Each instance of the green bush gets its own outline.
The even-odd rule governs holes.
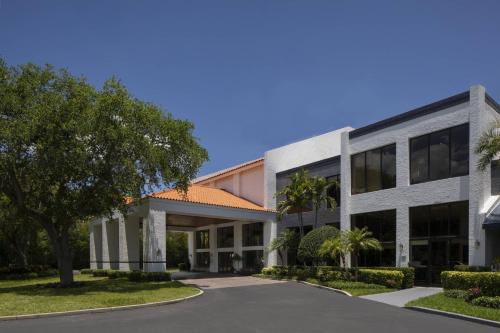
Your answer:
[[[453,267],[454,271],[471,272],[491,272],[491,267],[485,266],[477,266],[461,265],[457,265]]]
[[[82,269],[80,270],[80,274],[88,275],[93,274],[93,269],[88,268],[86,269]]]
[[[401,288],[403,289],[412,288],[414,285],[415,269],[412,267],[364,267],[362,268],[380,270],[398,271],[402,272],[404,276]]]
[[[109,269],[96,269],[92,270],[92,275],[95,277],[108,277],[108,274],[113,271]]]
[[[170,273],[166,272],[147,272],[133,271],[135,272],[130,272],[128,275],[128,279],[133,282],[152,282],[167,281],[171,281],[171,277]]]
[[[467,290],[474,288],[480,288],[484,296],[500,296],[500,272],[470,272],[448,271],[441,272],[441,279],[443,287],[446,290],[454,289]]]
[[[317,262],[321,257],[319,253],[319,250],[324,241],[328,239],[336,236],[339,234],[339,230],[337,228],[330,226],[324,226],[314,229],[305,235],[301,240],[299,245],[297,254],[299,258],[306,261],[310,261]]]
[[[178,266],[179,271],[189,271],[188,266],[186,263],[179,263]]]
[[[58,276],[58,270],[45,265],[29,265],[31,266],[21,267],[12,266],[10,267],[0,267],[0,280],[19,280],[32,279],[41,277]]]
[[[471,304],[478,306],[488,307],[491,308],[500,309],[500,296],[490,297],[486,296],[482,296],[477,298],[476,298],[471,301]]]
[[[467,291],[463,290],[451,289],[453,290],[445,290],[444,292],[445,296],[452,298],[463,299],[464,299],[464,301],[467,296]]]
[[[322,282],[338,280],[351,280],[352,275],[348,272],[346,272],[343,268],[339,267],[331,266],[319,266],[317,270],[317,272],[316,277]]]
[[[404,276],[402,272],[398,271],[383,270],[369,269],[360,269],[358,275],[359,281],[365,282],[370,284],[374,284],[383,285],[387,287],[400,289],[402,285]]]
[[[127,276],[132,272],[127,271],[111,270],[112,271],[108,271],[107,275],[109,279],[125,278],[129,277]]]

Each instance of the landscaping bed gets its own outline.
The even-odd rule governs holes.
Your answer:
[[[408,303],[407,306],[416,306],[456,313],[491,320],[500,321],[500,273],[490,272],[483,272],[480,270],[463,270],[461,271],[446,271],[441,273],[442,284],[445,291],[442,293],[422,298]]]
[[[0,316],[45,313],[109,307],[140,304],[172,300],[197,294],[199,290],[176,281],[161,281],[157,282],[147,281],[134,282],[122,277],[111,279],[104,277],[96,277],[89,275],[75,275],[75,287],[63,288],[58,285],[59,279],[53,277],[24,280],[8,280],[0,281]]]

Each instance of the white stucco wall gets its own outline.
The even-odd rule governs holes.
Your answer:
[[[320,135],[267,151],[264,156],[264,207],[271,209],[276,209],[276,201],[274,197],[276,190],[276,173],[336,156],[340,156],[341,150],[340,137],[342,132],[352,130],[352,127],[346,127]]]

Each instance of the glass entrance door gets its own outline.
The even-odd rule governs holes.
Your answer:
[[[233,272],[233,259],[232,261],[233,256],[233,252],[219,252],[218,255],[218,272],[223,273],[228,273]]]

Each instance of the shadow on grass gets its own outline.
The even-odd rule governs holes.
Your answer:
[[[90,293],[100,292],[115,293],[122,293],[127,292],[129,293],[145,291],[152,291],[167,288],[181,288],[187,286],[177,281],[161,282],[131,282],[126,279],[102,279],[104,280],[88,281],[81,281],[73,287],[63,287],[57,286],[53,283],[46,283],[0,288],[0,296],[5,293],[29,296],[69,296],[84,295]]]

